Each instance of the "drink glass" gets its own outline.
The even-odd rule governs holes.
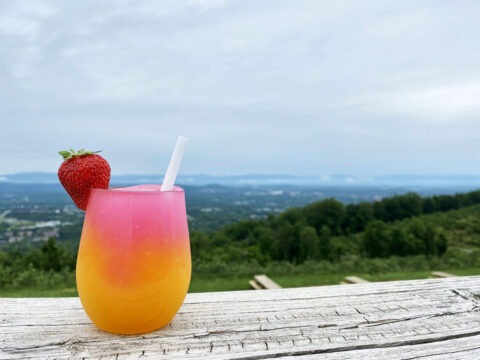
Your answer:
[[[191,272],[191,255],[185,204],[184,190],[176,186],[170,191],[161,192],[157,190],[139,191],[133,187],[114,190],[93,189],[90,194],[83,227],[78,255],[76,273],[77,286],[81,302],[88,316],[101,329],[108,332],[123,334],[137,334],[156,330],[168,324],[176,314],[183,302],[189,287]]]

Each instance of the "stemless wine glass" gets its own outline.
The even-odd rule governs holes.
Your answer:
[[[189,287],[191,272],[191,255],[185,204],[184,190],[176,186],[170,191],[135,191],[134,187],[114,190],[93,189],[90,195],[84,222],[78,255],[76,272],[77,286],[81,302],[88,316],[99,328],[108,332],[124,334],[137,334],[152,331],[168,324],[176,314],[183,302]]]

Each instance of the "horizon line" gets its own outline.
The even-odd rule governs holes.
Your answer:
[[[352,177],[361,178],[395,176],[410,176],[423,177],[427,176],[430,177],[434,176],[443,177],[461,176],[472,177],[480,177],[480,173],[476,174],[470,173],[415,173],[405,172],[387,173],[372,175],[363,175],[343,173],[336,173],[317,175],[311,174],[303,175],[305,174],[281,173],[263,173],[253,172],[255,173],[227,174],[197,173],[179,173],[178,176],[199,176],[222,177],[234,177],[257,176],[281,176],[307,178],[310,177],[314,178],[331,177]],[[57,173],[52,171],[21,171],[19,172],[0,174],[1,177],[32,174],[53,175],[57,175]],[[164,173],[112,173],[111,176],[164,176]]]

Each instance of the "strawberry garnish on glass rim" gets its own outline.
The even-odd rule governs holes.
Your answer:
[[[82,149],[76,152],[70,148],[70,151],[58,151],[64,160],[58,171],[59,180],[78,208],[86,210],[91,189],[95,188],[104,189],[108,189],[111,169],[107,161],[101,156],[96,153],[101,151],[90,151]]]

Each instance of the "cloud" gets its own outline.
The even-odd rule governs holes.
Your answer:
[[[369,94],[356,99],[351,103],[366,111],[386,115],[402,115],[408,118],[413,118],[421,121],[436,122],[452,122],[471,121],[480,114],[480,82],[460,84],[448,84],[441,86],[420,89],[416,88],[399,90],[390,92]]]
[[[2,16],[0,19],[0,34],[7,36],[27,36],[34,37],[38,30],[38,23],[18,16]]]
[[[0,16],[0,35],[7,36],[14,36],[25,37],[29,40],[34,40],[38,34],[41,22],[57,14],[58,13],[57,9],[44,3],[32,1],[21,1],[17,2],[3,3],[4,8],[3,15]]]
[[[105,149],[115,166],[114,172],[155,172],[166,163],[177,134],[191,136],[191,154],[185,158],[184,172],[234,173],[267,172],[318,174],[341,173],[363,174],[397,172],[443,172],[449,165],[452,171],[473,172],[471,165],[480,159],[475,150],[479,131],[480,55],[477,50],[479,3],[472,1],[453,3],[432,1],[416,2],[373,1],[360,3],[353,1],[161,1],[72,2],[40,1],[3,2],[0,7],[0,67],[0,150],[1,173],[30,170],[54,170],[59,162],[52,155],[61,147],[88,147]]]

